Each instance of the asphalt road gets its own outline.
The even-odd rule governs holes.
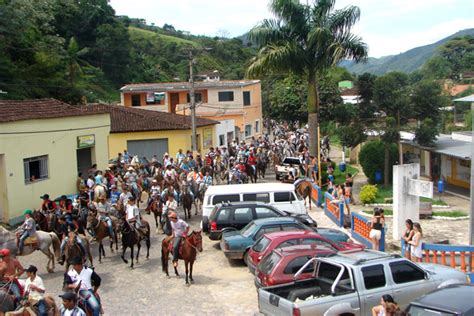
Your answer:
[[[161,258],[161,241],[164,235],[156,232],[153,228],[149,261],[145,259],[145,252],[143,246],[140,256],[140,261],[133,270],[122,261],[119,254],[110,252],[107,239],[106,244],[106,256],[99,265],[98,261],[98,246],[95,242],[91,244],[96,272],[102,277],[102,285],[99,291],[106,315],[253,315],[258,313],[257,295],[252,276],[243,261],[227,260],[219,248],[219,243],[208,239],[207,235],[203,235],[203,252],[198,254],[193,273],[194,283],[189,286],[185,286],[184,273],[184,262],[180,260],[179,267],[180,277],[176,277],[173,272],[168,278],[162,271]],[[64,266],[57,265],[54,273],[46,273],[46,258],[40,251],[29,256],[20,258],[21,263],[26,267],[30,264],[36,265],[39,269],[38,273],[44,280],[47,293],[55,295],[59,304],[63,278]],[[192,229],[199,230],[201,217],[199,214],[188,221]],[[145,219],[154,225],[154,221],[151,215],[144,215]],[[269,174],[267,178],[268,183],[274,181],[274,175]],[[130,254],[128,250],[125,256],[129,258]],[[173,270],[170,260],[170,273]],[[178,213],[183,216],[181,208]]]

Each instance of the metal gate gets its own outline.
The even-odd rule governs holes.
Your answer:
[[[127,141],[127,148],[128,152],[132,155],[138,155],[140,158],[145,157],[150,160],[155,154],[160,161],[161,161],[165,152],[168,152],[168,138],[164,139],[157,139],[135,140],[131,140]],[[173,156],[173,153],[170,153],[170,156]]]

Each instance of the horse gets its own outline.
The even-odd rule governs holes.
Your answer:
[[[99,220],[94,212],[90,212],[87,219],[87,231],[93,231],[96,238],[99,244],[99,263],[102,263],[102,254],[105,258],[105,250],[102,241],[107,236],[111,237],[109,232],[109,228],[105,222]],[[116,227],[116,220],[112,218],[112,224],[114,232],[115,238],[115,243],[116,249],[118,252],[118,233]],[[110,239],[110,249],[113,253],[113,248],[114,240]]]
[[[194,202],[194,199],[191,193],[190,192],[190,188],[188,184],[186,184],[182,187],[184,187],[183,193],[181,197],[182,201],[183,208],[185,216],[185,219],[191,218],[191,212],[192,206]],[[196,216],[197,214],[197,208],[196,210]]]
[[[161,197],[158,197],[152,201],[147,207],[145,210],[146,213],[149,214],[152,212],[154,216],[156,227],[158,230],[158,226],[161,222],[163,210],[163,203],[160,198]],[[163,229],[162,225],[161,226]],[[159,221],[158,219],[159,217]]]
[[[42,211],[34,209],[32,216],[39,228],[43,231],[50,231],[49,226],[49,222],[48,218]]]
[[[93,191],[94,189],[94,197],[95,201],[98,201],[100,199],[98,198],[102,196],[106,197],[107,193],[106,194],[106,189],[104,185],[95,185]]]
[[[131,264],[130,268],[133,269],[134,267],[134,246],[137,245],[137,252],[135,260],[138,264],[139,259],[139,255],[141,247],[141,241],[144,239],[147,247],[147,252],[146,259],[149,259],[150,239],[150,226],[148,222],[144,220],[141,220],[142,225],[145,226],[145,233],[142,237],[139,232],[135,229],[125,220],[123,220],[121,225],[122,243],[122,253],[121,257],[124,262],[128,265],[128,261],[125,257],[126,248],[130,248],[131,252]]]
[[[39,314],[37,308],[29,303],[31,302],[27,302],[23,305],[21,305],[14,311],[7,311],[4,316],[35,316]],[[44,298],[46,309],[48,315],[56,316],[60,316],[60,311],[56,304],[54,297],[50,295],[45,295]],[[3,306],[7,307],[11,305],[7,300],[7,304],[2,304],[2,307],[0,307],[0,314],[6,310]],[[0,302],[4,302],[5,298],[2,298],[2,295],[0,295]]]
[[[257,166],[256,164],[257,176],[260,177],[265,178],[265,176],[267,165],[267,159],[266,155],[262,153],[257,159]]]
[[[246,163],[245,165],[246,171],[246,173],[248,177],[251,181],[252,183],[256,183],[257,181],[257,170],[256,166],[253,166]]]
[[[303,198],[305,207],[306,207],[306,199],[310,200],[309,201],[309,209],[312,209],[311,201],[312,199],[311,192],[312,194],[312,183],[307,179],[303,179],[305,180],[297,180],[296,184],[295,185],[296,192]]]
[[[186,284],[189,285],[189,281],[194,282],[192,274],[194,261],[196,260],[197,251],[202,252],[202,238],[201,231],[192,231],[192,233],[190,234],[181,241],[179,259],[183,259],[185,263],[186,279]],[[172,249],[173,237],[167,237],[162,240],[161,258],[162,262],[162,269],[169,277],[168,266],[168,262],[171,251],[170,245]],[[176,276],[180,276],[176,266],[174,269]],[[189,280],[187,279],[189,274]]]
[[[25,256],[30,254],[39,249],[48,257],[47,270],[50,273],[54,272],[55,265],[54,261],[55,255],[58,259],[60,255],[60,242],[56,234],[52,232],[36,231],[37,247],[31,244],[25,244],[21,256]],[[6,248],[10,250],[12,254],[16,254],[18,251],[16,239],[16,235],[10,232],[4,228],[0,226],[0,248]],[[50,246],[53,246],[53,251],[50,250]]]
[[[70,232],[69,235],[68,241],[65,246],[64,251],[66,266],[66,271],[68,271],[70,265],[68,259],[78,257],[83,258],[83,262],[87,261],[86,260],[86,256],[88,256],[89,261],[92,267],[93,265],[93,258],[91,253],[89,240],[83,235],[77,236],[82,239],[84,249],[88,254],[83,254],[81,249],[76,240],[74,232]]]

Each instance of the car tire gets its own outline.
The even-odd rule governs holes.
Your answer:
[[[247,249],[244,254],[243,256],[243,260],[246,266],[247,266],[247,262],[249,253],[249,249]]]
[[[208,233],[209,233],[209,218],[207,216],[203,216],[202,219],[202,228],[203,232]]]

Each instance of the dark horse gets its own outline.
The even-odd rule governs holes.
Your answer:
[[[256,183],[257,181],[257,168],[256,166],[252,167],[251,165],[247,164],[245,164],[246,169],[246,173],[247,175],[250,179],[252,183]]]
[[[157,197],[156,199],[149,204],[145,210],[146,214],[150,214],[150,212],[152,212],[154,216],[156,228],[158,228],[159,222],[160,224],[162,220],[163,208],[163,203],[160,198],[161,197]],[[163,230],[163,226],[161,223],[161,227]]]
[[[303,198],[305,206],[306,206],[306,199],[310,200],[309,201],[309,209],[313,208],[312,207],[311,204],[312,196],[311,197],[312,190],[312,182],[307,179],[303,180],[299,180],[297,184],[295,186],[296,192]]]
[[[258,178],[259,177],[265,178],[265,175],[268,162],[266,156],[264,155],[262,155],[257,158],[257,164],[256,166]]]
[[[182,249],[178,258],[184,260],[185,264],[186,278],[186,284],[189,284],[188,277],[189,274],[189,279],[192,283],[194,281],[192,275],[194,261],[196,260],[197,251],[202,252],[202,238],[201,231],[193,231],[192,233],[182,240],[180,247]],[[168,261],[169,257],[172,252],[173,237],[167,237],[163,239],[161,252],[162,256],[162,268],[168,277],[169,276],[168,267]],[[175,272],[176,276],[180,276],[176,267],[174,267]]]
[[[80,237],[87,254],[83,253],[80,247],[77,243],[74,232],[70,232],[68,236],[69,237],[64,250],[65,259],[64,262],[66,262],[66,271],[68,271],[70,266],[69,259],[77,257],[82,258],[83,262],[86,262],[86,256],[87,256],[91,265],[93,266],[93,258],[91,253],[90,248],[89,240],[83,235],[78,235],[79,239]]]
[[[150,239],[150,226],[148,222],[144,220],[141,220],[142,225],[145,227],[144,236],[134,228],[125,220],[123,220],[121,225],[122,243],[122,255],[121,257],[124,262],[128,264],[128,260],[125,259],[125,253],[127,248],[130,248],[131,252],[131,264],[130,268],[134,269],[134,246],[137,245],[137,253],[135,258],[137,263],[139,262],[139,255],[141,247],[141,241],[144,239],[147,247],[147,252],[146,259],[149,259]]]
[[[190,186],[187,184],[183,186],[183,192],[181,196],[183,208],[185,215],[185,219],[190,219],[191,217],[191,211],[194,200],[191,193],[190,192]]]

